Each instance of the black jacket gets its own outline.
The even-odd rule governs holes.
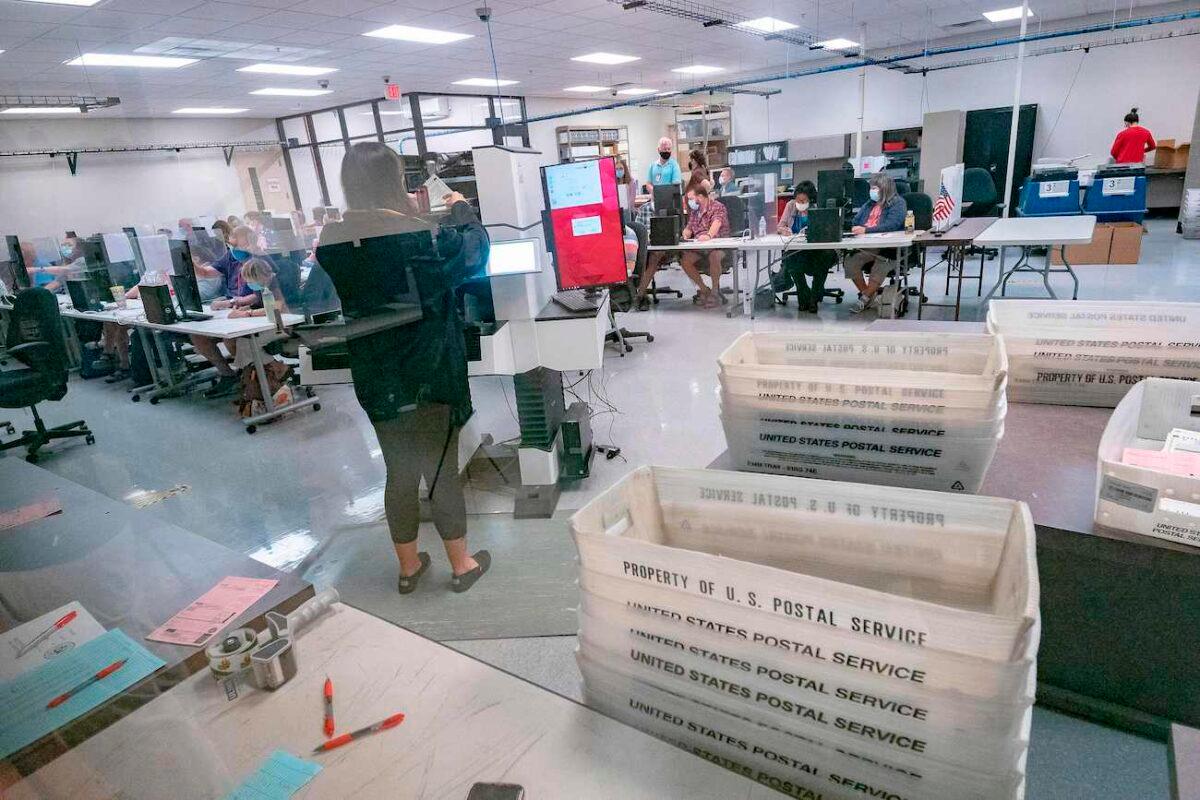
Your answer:
[[[343,221],[324,226],[317,255],[323,265],[331,254],[321,247],[394,234],[435,231],[436,256],[410,262],[421,298],[423,318],[419,321],[348,340],[350,367],[357,398],[372,422],[391,420],[418,405],[449,404],[452,424],[462,426],[473,413],[467,375],[467,363],[461,321],[456,306],[454,288],[483,270],[490,250],[486,231],[470,205],[460,201],[451,208],[448,218],[439,225],[424,217],[414,217],[388,210],[346,211]],[[371,305],[376,298],[348,297],[345,292],[371,292],[375,287],[334,279],[343,309]]]

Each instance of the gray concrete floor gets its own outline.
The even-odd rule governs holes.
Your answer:
[[[394,581],[382,520],[383,464],[374,434],[348,387],[323,388],[321,412],[302,411],[247,437],[228,404],[194,397],[165,401],[156,406],[131,403],[122,388],[75,379],[65,400],[40,407],[49,424],[85,417],[97,436],[97,445],[63,444],[43,458],[44,467],[119,500],[182,483],[188,491],[145,509],[147,523],[165,519],[279,568],[300,571],[319,585],[376,575],[380,602]],[[819,316],[797,316],[794,305],[769,311],[754,321],[701,310],[685,300],[666,299],[650,313],[621,315],[621,325],[654,332],[655,343],[638,342],[626,358],[610,350],[603,372],[575,389],[597,409],[603,396],[617,409],[594,419],[596,442],[621,446],[622,458],[596,461],[590,478],[564,490],[559,509],[575,509],[617,480],[633,465],[650,463],[703,468],[725,448],[716,408],[716,357],[743,331],[862,327],[874,314],[851,318],[846,304],[823,306]],[[1161,744],[1038,710],[1030,759],[1030,798],[1158,798],[1167,796],[1166,748]],[[1078,267],[1082,299],[1200,301],[1200,241],[1185,241],[1173,233],[1173,221],[1151,220],[1139,265]],[[455,642],[457,648],[568,696],[578,697],[573,637],[533,635],[564,632],[560,613],[554,625],[515,626],[503,638]],[[514,491],[487,466],[468,472],[468,507],[477,526],[486,523],[493,542],[509,537],[503,558],[524,563],[510,574],[550,574],[557,599],[567,596],[573,576],[564,566],[564,540],[523,549],[523,526],[510,518]],[[472,379],[472,392],[482,428],[501,442],[517,434],[511,383],[497,378]],[[422,611],[447,641],[488,635],[474,627],[477,615],[447,593],[446,603]],[[1025,276],[1011,283],[1011,296],[1040,296],[1040,280]],[[967,294],[963,319],[978,319],[983,311],[973,294]],[[998,261],[985,262],[984,294],[994,281]],[[440,548],[433,532],[423,532],[423,540],[438,562]],[[30,422],[25,411],[0,414],[20,426]],[[934,301],[945,283],[934,278],[925,291]],[[500,589],[507,573],[498,566],[490,580]],[[670,272],[663,281],[683,286],[682,273]],[[1056,276],[1054,286],[1069,291],[1068,281]],[[933,310],[927,318],[946,319],[946,311]],[[404,624],[404,611],[384,615]],[[839,275],[830,285],[849,285]]]

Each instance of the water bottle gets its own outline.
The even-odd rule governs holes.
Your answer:
[[[276,303],[274,295],[269,288],[264,288],[261,293],[262,302],[266,317],[270,322],[278,327],[279,323],[276,314]]]
[[[912,234],[915,230],[915,216],[913,210],[909,210],[906,212],[905,223],[905,233]]]
[[[765,216],[761,216],[758,225],[758,237],[761,238],[765,237],[767,232],[767,225],[765,220]]]

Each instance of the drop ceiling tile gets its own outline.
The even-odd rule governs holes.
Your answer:
[[[243,3],[223,2],[203,2],[182,13],[182,16],[197,18],[206,18],[226,20],[231,24],[250,21],[264,17],[272,12],[268,9]]]
[[[150,26],[144,30],[155,33],[157,38],[164,36],[207,36],[228,30],[231,34],[236,33],[235,24],[226,19],[218,18],[186,17],[177,16],[169,18]]]
[[[299,0],[291,5],[290,9],[297,12],[306,12],[341,17],[351,16],[358,13],[371,10],[383,5],[379,0]]]
[[[302,30],[324,30],[349,35],[363,33],[371,29],[370,24],[363,20],[347,19],[321,15],[300,13],[289,11],[277,11],[257,20],[255,24]]]

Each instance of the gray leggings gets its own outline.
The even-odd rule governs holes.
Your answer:
[[[458,428],[450,429],[450,408],[446,405],[431,405],[417,408],[390,420],[373,423],[382,451],[387,473],[384,500],[386,516],[392,540],[397,544],[411,543],[417,539],[419,523],[419,480],[424,476],[427,489],[432,488],[431,504],[434,524],[441,538],[446,541],[459,539],[466,535],[466,516],[465,501],[458,471]]]

